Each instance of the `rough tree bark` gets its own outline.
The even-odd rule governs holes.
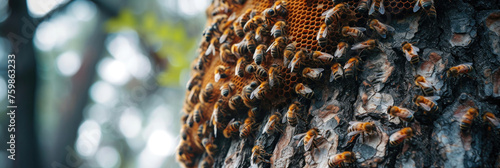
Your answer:
[[[356,153],[356,162],[350,166],[360,167],[500,167],[500,157],[499,130],[492,129],[481,117],[488,111],[500,117],[500,2],[484,0],[474,1],[458,1],[436,0],[434,4],[437,10],[437,19],[428,18],[425,14],[407,14],[401,17],[386,15],[380,17],[396,29],[390,38],[379,40],[380,52],[363,58],[362,67],[355,80],[354,78],[328,82],[329,71],[323,74],[328,78],[323,82],[317,82],[309,86],[316,92],[312,100],[299,99],[305,105],[301,113],[308,114],[306,123],[300,120],[296,128],[285,124],[282,128],[284,132],[269,136],[262,132],[267,120],[274,111],[286,112],[288,107],[274,107],[265,116],[253,138],[241,139],[233,139],[217,138],[215,142],[219,148],[218,153],[214,156],[215,162],[214,167],[249,167],[252,147],[257,144],[262,144],[267,152],[272,154],[270,164],[262,163],[260,167],[328,167],[328,160],[334,155],[348,150]],[[434,95],[441,97],[437,101],[439,109],[433,113],[425,114],[412,100],[418,95],[423,95],[421,89],[415,85],[414,79],[416,75],[421,75],[431,82],[435,91]],[[292,138],[296,134],[303,133],[314,127],[319,128],[321,134],[329,141],[320,146],[312,163],[309,153],[304,152],[303,148],[296,148],[298,141]],[[349,144],[351,138],[346,135],[350,121],[373,121],[379,129],[377,134],[359,137]],[[398,106],[410,109],[414,112],[414,122],[405,122],[386,113],[388,106]],[[390,135],[405,127],[411,127],[416,135],[397,146],[391,146],[388,141]],[[405,59],[401,46],[405,40],[419,47],[420,63],[412,64]],[[467,75],[454,78],[446,76],[446,72],[449,68],[467,62],[473,63],[474,70]],[[477,108],[480,114],[473,121],[469,132],[459,130],[462,117],[470,107]],[[290,8],[289,13],[295,12]],[[204,156],[195,159],[201,160]]]

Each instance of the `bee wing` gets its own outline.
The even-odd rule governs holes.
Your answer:
[[[208,47],[206,51],[205,50],[205,55],[210,55],[210,53],[215,54],[215,46],[212,42]]]
[[[412,46],[413,52],[412,53],[416,55],[417,55],[417,51],[418,53],[420,49],[417,47],[413,45]]]
[[[343,48],[337,48],[337,49],[334,54],[335,58],[340,58],[345,50],[346,47],[341,47]]]
[[[311,137],[309,140],[304,142],[304,149],[305,151],[309,151],[311,148],[314,142],[314,139],[317,137]]]
[[[369,13],[367,14],[372,15],[374,13],[375,9],[375,2],[372,2],[371,6],[369,10]]]
[[[420,4],[419,6],[421,0],[417,0],[416,4],[414,5],[413,12],[417,12],[420,8]]]
[[[335,8],[333,8],[328,10],[324,12],[323,12],[321,16],[326,16],[330,14],[328,13],[333,13],[334,9]]]
[[[343,69],[347,69],[349,67],[353,64],[353,62],[349,62],[345,64]]]
[[[299,91],[301,94],[305,94],[313,92],[313,90],[307,87],[303,87],[305,88]]]
[[[488,116],[486,116],[486,120],[487,119],[494,125],[498,127],[500,126],[500,121],[499,121],[495,118]]]
[[[384,0],[381,0],[380,4],[379,9],[380,14],[384,14],[385,13]]]
[[[235,120],[235,118],[231,119],[228,125],[234,122]]]
[[[293,72],[295,66],[300,60],[300,58],[295,59],[295,56],[294,59],[292,59],[291,63],[290,63],[288,68],[291,68],[291,72]]]
[[[423,103],[419,103],[420,106],[426,111],[430,111],[431,109],[431,107]]]
[[[394,133],[390,136],[389,140],[392,141],[396,141],[397,140],[405,137],[405,135],[402,135],[399,131]]]
[[[261,89],[261,87],[257,87],[254,91],[253,90],[250,96],[250,99],[254,99],[256,94],[258,94],[258,93]]]
[[[286,123],[288,117],[287,116],[283,116],[282,119],[281,123],[284,124],[282,123]],[[285,113],[285,115],[286,115],[286,114]]]
[[[221,44],[226,41],[227,37],[228,37],[228,33],[223,33],[219,39],[219,41]]]
[[[411,60],[411,53],[405,50],[404,52],[405,54],[405,56],[408,62],[409,61]]]
[[[463,65],[470,66],[474,65],[472,64],[474,63],[463,63]]]
[[[235,68],[235,76],[238,76],[238,72],[241,67],[241,63],[237,63],[236,67]]]
[[[218,82],[219,81],[221,77],[220,73],[216,73],[214,77],[215,82]]]
[[[355,135],[356,135],[362,132],[363,131],[353,131],[349,133],[348,134],[347,136],[349,137]]]
[[[366,31],[366,28],[362,27],[352,27],[350,28],[355,29],[361,31]]]
[[[328,26],[324,28],[322,35],[324,37],[326,37],[328,32]],[[319,35],[319,34],[318,33],[318,35]],[[319,38],[318,37],[318,39],[319,39]]]
[[[266,51],[267,52],[269,52],[272,47],[273,49],[273,47],[276,43],[276,41],[274,41],[268,48]]]
[[[353,46],[351,49],[351,50],[355,50],[365,48],[369,46],[365,44],[364,45],[361,41],[361,43],[358,43],[354,45]]]
[[[267,131],[271,126],[272,125],[274,124],[275,120],[271,120],[267,122],[263,130],[263,134],[264,132],[268,132]]]
[[[436,101],[440,99],[440,96],[429,96],[427,97],[423,97],[425,98],[432,101],[436,104],[438,103]]]
[[[327,53],[321,52],[321,56],[320,54],[317,58],[323,61],[326,61],[332,58],[335,58],[333,56]]]
[[[386,24],[384,24],[387,29],[387,30],[392,32],[396,30],[391,26]]]
[[[350,121],[349,123],[350,127],[354,125],[360,124],[364,122],[358,121]]]
[[[419,84],[425,87],[431,87],[431,85],[429,83],[425,82],[418,82]]]
[[[317,77],[320,73],[324,71],[324,69],[322,68],[310,68],[313,70],[309,73],[312,74],[309,76]]]

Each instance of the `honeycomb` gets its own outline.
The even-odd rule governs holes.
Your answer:
[[[246,10],[251,9],[255,11],[256,15],[260,15],[265,9],[274,8],[275,1],[262,0],[232,1],[221,1],[215,0],[207,10],[208,19],[204,40],[200,43],[199,56],[193,62],[192,77],[199,74],[200,78],[190,81],[187,85],[194,85],[200,88],[201,93],[192,93],[194,89],[188,89],[184,106],[185,117],[182,121],[189,126],[181,130],[181,133],[186,134],[179,147],[178,160],[186,167],[193,167],[199,164],[213,165],[213,160],[207,159],[201,160],[203,153],[211,153],[206,144],[215,139],[212,135],[220,134],[232,118],[242,121],[247,117],[248,106],[235,111],[228,109],[227,104],[231,95],[240,94],[242,89],[253,81],[258,81],[259,84],[267,80],[267,78],[260,78],[253,74],[245,72],[243,77],[235,76],[236,63],[221,61],[219,48],[221,44],[217,41],[211,41],[215,38],[219,38],[226,29],[235,29],[233,25]],[[351,45],[359,41],[344,37],[341,33],[341,28],[345,26],[356,27],[367,27],[369,19],[376,18],[384,22],[378,11],[378,5],[373,16],[369,16],[367,11],[363,13],[356,9],[360,1],[358,0],[340,2],[328,0],[315,0],[311,1],[286,1],[286,7],[287,12],[285,16],[274,15],[272,23],[281,20],[285,21],[286,29],[287,45],[291,43],[295,44],[295,52],[304,49],[309,59],[312,52],[317,51],[332,54],[336,51],[338,42],[346,42]],[[299,72],[291,72],[283,63],[283,51],[280,51],[280,57],[272,58],[269,51],[264,53],[265,61],[260,65],[267,71],[273,66],[281,67],[278,74],[282,79],[280,85],[269,90],[265,95],[259,106],[264,109],[269,109],[276,106],[288,106],[293,99],[300,97],[295,91],[295,85],[302,82],[308,86],[314,86],[317,82],[303,77],[300,70],[305,67],[313,67],[324,68],[323,80],[329,80],[330,67],[333,63],[318,64],[302,59]],[[327,35],[328,41],[327,46],[321,47],[316,38],[321,25],[325,22],[325,18],[321,14],[340,3],[347,4],[347,9],[339,13],[337,21],[331,24]],[[386,15],[396,16],[411,13],[415,0],[384,0]],[[200,125],[207,126],[207,121],[211,121],[217,99],[222,101],[219,108],[223,108],[224,113],[217,122],[221,123],[217,133],[209,133],[199,137],[197,133]],[[212,83],[214,90],[212,94],[213,100],[203,103],[196,99],[190,101],[190,95],[198,95],[202,98],[204,88],[208,83]],[[228,82],[234,83],[235,87],[228,97],[220,96],[219,87]],[[216,82],[214,78],[217,68],[221,65],[228,68],[227,76]],[[230,46],[246,40],[234,34],[229,35]],[[193,122],[197,111],[195,107],[197,103],[201,103],[201,122]],[[270,35],[267,40],[257,44],[264,44],[269,47],[274,40]],[[248,52],[243,55],[249,57],[247,64],[251,64],[253,53]],[[215,47],[215,53],[205,55],[205,50]],[[215,17],[224,16],[219,23]],[[343,64],[347,60],[338,60]],[[218,135],[216,139],[225,137]],[[267,30],[272,30],[269,25]],[[208,122],[211,126],[214,122]],[[210,30],[211,26],[216,28]]]

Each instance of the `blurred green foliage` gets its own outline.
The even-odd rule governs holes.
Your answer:
[[[148,44],[161,44],[161,48],[156,52],[160,58],[166,59],[169,61],[166,69],[158,75],[158,82],[163,86],[178,86],[181,73],[181,71],[189,67],[192,57],[187,55],[191,53],[196,45],[197,38],[189,37],[187,32],[186,25],[181,22],[173,23],[167,21],[159,20],[154,12],[150,12],[135,16],[131,9],[122,9],[117,17],[108,20],[105,26],[105,30],[110,33],[118,32],[124,29],[132,29],[136,31],[144,42]]]

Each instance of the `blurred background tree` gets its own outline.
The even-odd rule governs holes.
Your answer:
[[[16,162],[7,159],[8,151],[0,150],[0,165],[20,167],[178,167],[174,153],[179,140],[178,136],[180,111],[184,94],[184,84],[188,79],[190,61],[194,58],[205,21],[205,10],[210,1],[196,0],[127,0],[123,1],[113,0],[0,0],[0,73],[0,106],[7,107],[6,93],[7,67],[6,55],[16,54],[16,101],[18,106],[16,118]],[[5,129],[0,129],[1,141],[7,141],[10,133]],[[6,127],[9,115],[0,115],[0,123]],[[5,114],[8,110],[2,108],[0,112]],[[1,145],[5,150],[8,145]]]

